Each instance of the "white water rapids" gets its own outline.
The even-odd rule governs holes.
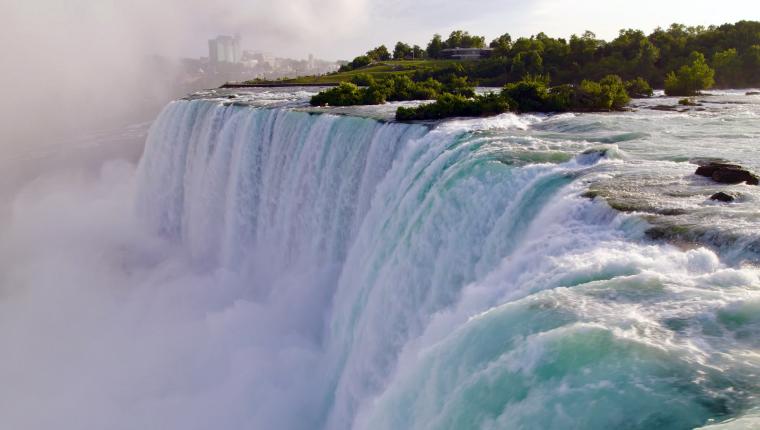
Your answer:
[[[434,127],[276,108],[259,108],[199,99],[169,103],[153,126],[136,173],[126,164],[108,164],[96,181],[76,179],[77,186],[41,201],[34,189],[18,197],[10,232],[0,249],[4,271],[0,301],[0,340],[6,349],[0,372],[0,423],[24,429],[239,429],[243,428],[324,429],[687,429],[723,423],[730,428],[752,428],[760,401],[760,274],[749,254],[723,261],[718,247],[680,246],[649,240],[644,233],[650,225],[641,216],[612,210],[603,199],[584,196],[590,187],[620,175],[620,184],[631,184],[632,172],[649,172],[654,164],[663,174],[686,177],[692,167],[671,154],[659,158],[639,155],[651,129],[635,135],[615,128],[611,141],[595,138],[628,119],[623,116],[590,115],[547,117],[504,115],[486,120],[450,121]],[[55,207],[59,225],[40,226]],[[57,189],[54,181],[36,184],[36,189]],[[600,144],[605,152],[581,153]]]

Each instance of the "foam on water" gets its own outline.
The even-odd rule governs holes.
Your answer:
[[[138,212],[151,229],[184,248],[203,271],[233,273],[247,284],[239,300],[262,307],[278,297],[302,296],[308,298],[285,314],[264,314],[258,322],[274,335],[308,340],[308,376],[290,386],[278,387],[277,401],[300,405],[297,416],[283,404],[265,416],[252,415],[250,426],[278,423],[288,428],[370,429],[553,428],[695,428],[746,415],[726,427],[758,422],[750,415],[760,393],[760,318],[760,279],[755,267],[730,267],[712,251],[698,247],[687,251],[641,238],[646,225],[639,217],[615,212],[604,202],[583,197],[590,183],[630,163],[627,144],[651,137],[648,130],[626,131],[615,116],[517,116],[508,114],[489,119],[451,121],[435,128],[285,110],[230,106],[206,99],[170,103],[154,125],[139,169]],[[265,396],[289,367],[286,361],[271,377],[269,368],[249,365]],[[277,361],[282,349],[257,348],[258,362]],[[611,126],[617,137],[604,140],[600,131]],[[602,142],[604,152],[577,154]],[[526,155],[538,141],[541,156]],[[303,360],[292,365],[302,376]]]

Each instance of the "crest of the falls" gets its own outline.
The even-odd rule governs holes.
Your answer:
[[[372,119],[230,105],[203,99],[168,104],[152,128],[138,172],[137,212],[151,230],[186,249],[193,263],[208,273],[233,273],[247,284],[241,300],[262,306],[296,296],[306,299],[286,312],[262,319],[274,336],[297,337],[312,345],[311,373],[291,386],[277,386],[279,402],[298,397],[301,409],[288,412],[288,405],[278,405],[285,427],[345,429],[579,428],[693,428],[750,413],[757,404],[760,362],[757,358],[760,300],[758,271],[751,267],[730,267],[706,248],[681,249],[643,239],[644,223],[637,217],[612,211],[604,202],[583,197],[591,180],[625,163],[610,143],[602,154],[556,155],[539,146],[529,154],[506,145],[493,134],[525,129],[543,119],[508,115],[492,120],[464,121],[433,128],[421,125],[379,122]],[[257,350],[270,361],[279,359],[282,350]],[[267,380],[266,370],[252,362],[250,372]],[[522,133],[514,139],[521,142],[539,138]]]

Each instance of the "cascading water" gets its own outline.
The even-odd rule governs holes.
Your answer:
[[[236,277],[244,284],[238,299],[281,310],[258,321],[283,341],[255,350],[256,359],[280,362],[277,371],[294,378],[272,378],[254,398],[271,408],[259,422],[255,412],[251,424],[276,423],[278,428],[393,429],[534,428],[538,429],[693,428],[744,415],[735,424],[751,423],[760,381],[757,334],[760,327],[760,280],[756,268],[725,265],[713,251],[699,247],[686,250],[645,240],[646,223],[638,217],[615,212],[601,200],[583,197],[590,184],[601,181],[626,162],[616,147],[579,155],[556,151],[524,130],[552,127],[546,119],[505,115],[495,119],[445,123],[435,128],[352,117],[236,106],[203,99],[171,102],[153,126],[138,172],[138,212],[152,230],[185,248],[199,270]],[[252,361],[248,370],[264,382],[272,369]],[[515,130],[510,145],[498,136],[506,130]],[[309,348],[293,348],[287,339],[295,339]],[[641,136],[621,133],[623,141]]]

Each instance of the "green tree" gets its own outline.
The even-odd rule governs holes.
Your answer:
[[[603,46],[603,41],[597,39],[595,34],[590,31],[585,31],[582,36],[572,35],[569,42],[570,56],[570,61],[582,66],[593,61],[600,47]]]
[[[427,49],[427,53],[428,57],[433,58],[441,58],[441,52],[443,49],[443,41],[440,34],[435,34],[428,44]]]
[[[618,75],[608,75],[598,82],[587,80],[582,81],[576,90],[574,104],[573,108],[579,110],[621,110],[630,100],[622,80]]]
[[[743,75],[747,84],[752,85],[760,85],[760,43],[749,47],[742,55],[742,60],[744,71]]]
[[[338,106],[346,106],[362,104],[363,100],[362,94],[358,86],[352,83],[342,82],[339,86],[326,90],[315,95],[310,99],[310,104],[314,106],[323,106],[327,105]]]
[[[509,103],[512,106],[521,112],[539,112],[548,111],[546,104],[549,94],[548,90],[549,78],[545,76],[535,75],[527,75],[519,82],[507,84],[502,91],[502,95]]]
[[[370,58],[371,60],[376,61],[386,61],[391,59],[391,55],[386,46],[385,45],[381,45],[367,52],[366,56]]]
[[[354,70],[368,65],[373,61],[368,56],[364,55],[363,56],[359,56],[353,59],[351,62],[340,67],[339,71],[342,72]]]
[[[426,57],[426,51],[423,49],[418,45],[414,45],[412,49],[412,57],[415,59],[422,59]]]
[[[475,94],[474,89],[474,85],[464,76],[451,76],[447,81],[445,85],[445,91],[450,93],[467,97],[473,97]]]
[[[403,60],[413,56],[413,51],[411,46],[405,43],[398,41],[394,47],[393,58],[395,60]]]
[[[729,48],[729,49],[715,53],[713,57],[713,65],[715,69],[715,78],[717,83],[722,86],[739,86],[743,84],[743,63],[736,49],[734,48]]]
[[[543,59],[541,53],[535,49],[531,51],[523,52],[518,53],[512,60],[511,72],[514,77],[522,77],[528,75],[535,75],[543,73]]]
[[[481,48],[485,47],[485,38],[481,36],[475,36],[466,31],[458,30],[451,32],[448,38],[444,43],[444,47],[449,49],[456,48]]]
[[[360,73],[351,77],[350,82],[358,86],[370,86],[376,83],[375,79],[369,74],[365,73]]]
[[[695,51],[690,55],[690,64],[684,65],[676,72],[672,71],[666,76],[665,83],[665,93],[672,96],[692,96],[697,94],[702,90],[710,88],[714,85],[714,70],[707,65],[705,58],[703,54]]]
[[[607,75],[601,80],[599,82],[604,92],[609,94],[610,101],[609,108],[615,110],[620,110],[627,104],[630,102],[630,98],[623,81],[618,75]]]
[[[504,56],[508,55],[512,45],[512,39],[510,33],[506,33],[490,41],[489,47],[494,49],[494,56]]]
[[[653,90],[650,84],[644,79],[640,77],[636,78],[625,83],[625,88],[630,97],[639,98],[651,97],[653,94]]]

